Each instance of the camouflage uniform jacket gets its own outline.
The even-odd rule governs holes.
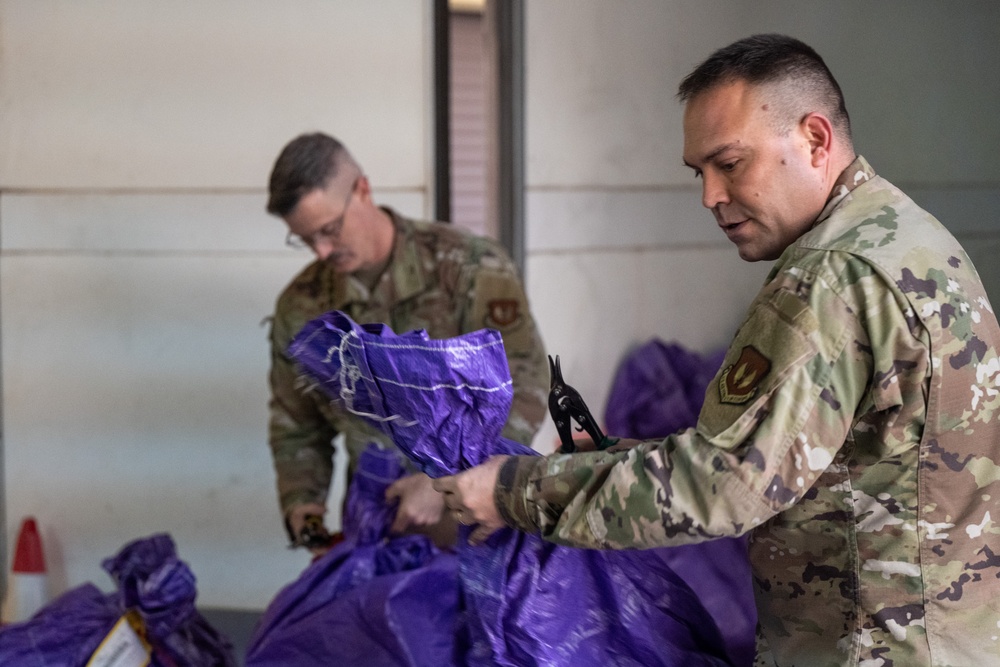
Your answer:
[[[353,471],[358,453],[370,442],[388,443],[387,437],[380,431],[335,405],[316,391],[305,391],[304,382],[287,353],[288,343],[308,321],[331,310],[342,310],[359,323],[382,322],[399,333],[422,328],[433,338],[446,338],[486,327],[501,331],[516,394],[503,435],[528,444],[544,418],[548,384],[548,370],[544,349],[516,269],[504,250],[494,241],[472,235],[452,225],[408,220],[387,209],[397,230],[391,260],[372,291],[351,275],[338,275],[318,260],[298,274],[277,300],[271,331],[270,409],[269,440],[277,476],[278,494],[283,513],[296,504],[311,502],[325,504],[333,471],[333,437],[343,432],[349,457],[349,471]]]
[[[697,426],[657,442],[645,442],[626,450],[510,459],[500,471],[495,499],[507,522],[561,543],[595,548],[627,548],[677,544],[752,531],[750,551],[759,616],[757,665],[897,667],[1000,664],[1000,517],[991,517],[1000,495],[1000,330],[978,275],[965,252],[943,226],[858,158],[841,176],[826,207],[812,229],[785,250],[749,310],[707,395]]]

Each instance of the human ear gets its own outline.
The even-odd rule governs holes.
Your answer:
[[[365,175],[360,175],[358,179],[356,187],[357,189],[357,195],[360,200],[367,203],[371,203],[371,189],[369,181]]]
[[[815,168],[821,166],[829,160],[834,138],[833,128],[828,118],[821,114],[814,112],[805,116],[801,121],[800,128],[809,144],[812,164]]]

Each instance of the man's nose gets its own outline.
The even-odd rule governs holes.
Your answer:
[[[728,189],[725,179],[710,173],[706,170],[702,175],[703,187],[703,195],[702,202],[705,207],[711,210],[715,208],[719,205],[729,203]]]
[[[311,247],[317,258],[321,261],[325,261],[332,253],[334,248],[331,240],[324,236],[320,236],[315,239]]]

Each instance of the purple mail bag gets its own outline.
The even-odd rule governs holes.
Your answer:
[[[601,551],[570,548],[543,541],[540,537],[504,528],[478,547],[466,544],[468,529],[464,527],[459,546],[459,608],[455,629],[455,663],[467,665],[633,665],[637,667],[729,665],[717,626],[688,586],[657,555],[642,551]],[[370,420],[385,431],[401,451],[431,477],[455,474],[498,454],[537,455],[534,450],[500,437],[514,394],[500,333],[485,329],[448,339],[431,339],[422,330],[397,335],[384,325],[358,325],[341,312],[331,312],[307,324],[288,348],[318,389],[347,409]]]

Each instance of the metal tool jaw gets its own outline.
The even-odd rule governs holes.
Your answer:
[[[560,453],[570,453],[576,451],[576,445],[573,438],[574,422],[578,425],[574,430],[581,432],[585,431],[593,441],[596,448],[601,449],[608,445],[608,440],[593,417],[579,391],[564,383],[558,354],[553,361],[552,356],[548,356],[550,375],[549,411],[554,421],[561,442]]]

